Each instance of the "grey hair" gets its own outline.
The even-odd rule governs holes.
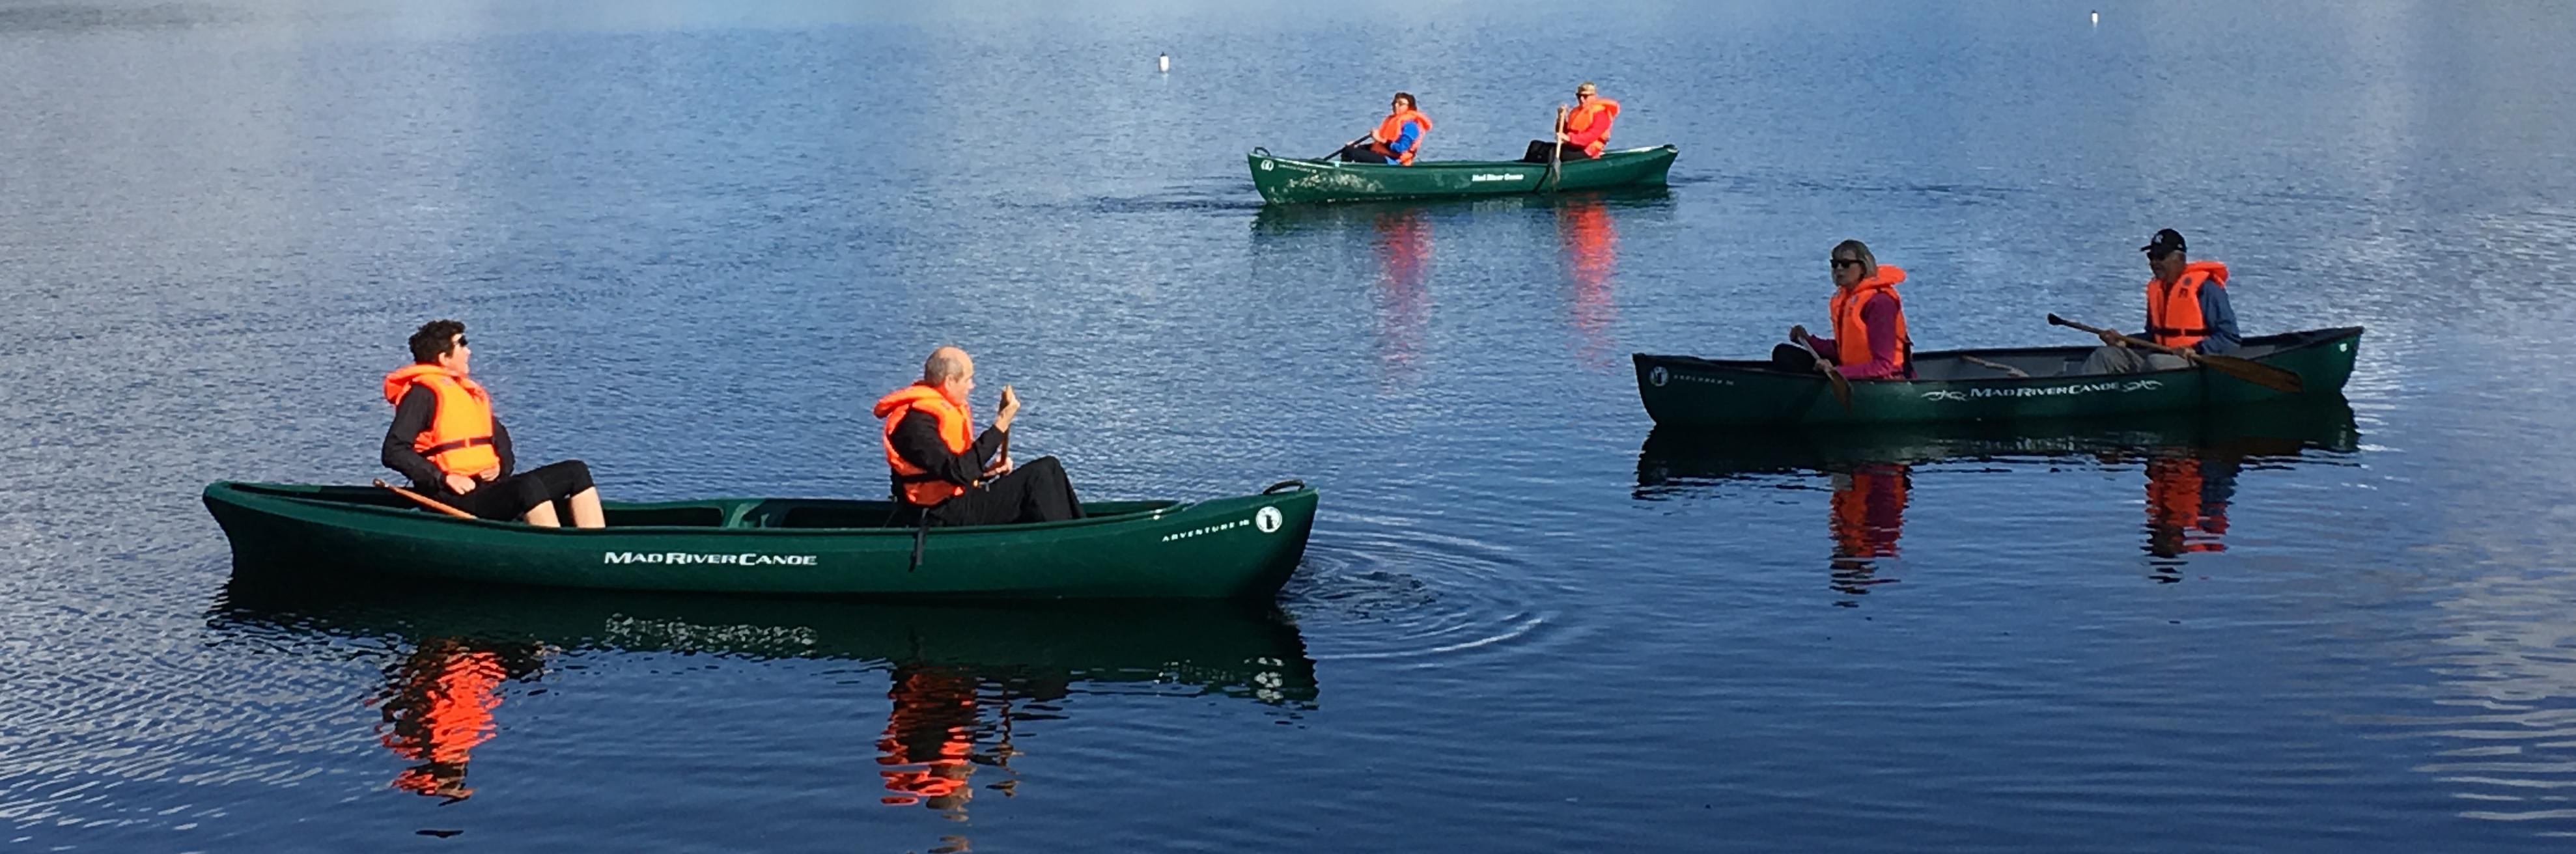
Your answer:
[[[1878,265],[1871,250],[1861,241],[1854,239],[1848,239],[1838,244],[1832,249],[1830,254],[1836,256],[1847,256],[1860,261],[1865,274],[1875,272]]]
[[[970,363],[967,355],[961,349],[951,346],[944,346],[934,350],[924,362],[923,383],[931,385],[940,385],[966,375]]]

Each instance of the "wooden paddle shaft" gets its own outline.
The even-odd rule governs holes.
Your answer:
[[[391,485],[380,479],[373,480],[375,486],[386,489],[403,496],[428,508],[453,517],[470,519],[475,517],[470,514],[411,490]]]

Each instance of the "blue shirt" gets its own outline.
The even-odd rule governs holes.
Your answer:
[[[1388,143],[1388,149],[1399,155],[1412,150],[1416,143],[1420,134],[1420,122],[1407,121],[1402,123],[1399,135],[1396,139]]]
[[[2209,334],[2193,346],[2196,352],[2208,354],[2223,354],[2239,349],[2242,345],[2242,338],[2225,287],[2205,285],[2198,292],[2197,300]]]

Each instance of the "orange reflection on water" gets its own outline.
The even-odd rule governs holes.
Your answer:
[[[1410,376],[1417,368],[1431,303],[1427,279],[1432,255],[1432,226],[1429,218],[1420,208],[1403,208],[1377,213],[1372,219],[1376,252],[1381,263],[1378,345],[1381,358],[1392,374]]]
[[[1833,586],[1837,591],[1854,595],[1866,593],[1869,586],[1896,580],[1878,577],[1875,559],[1895,557],[1903,525],[1903,514],[1910,499],[1911,465],[1897,462],[1869,462],[1831,474],[1830,531],[1835,545],[1831,562]]]
[[[502,702],[498,690],[504,680],[532,676],[541,669],[541,660],[534,650],[482,647],[447,638],[426,642],[389,671],[387,685],[370,704],[381,708],[380,741],[400,757],[419,763],[397,775],[392,786],[419,794],[458,800],[473,795],[463,782],[472,749],[492,738],[497,731],[495,712]]]
[[[2148,553],[2161,558],[2178,558],[2191,553],[2222,552],[2226,548],[2221,539],[2228,527],[2227,513],[2243,458],[2223,449],[2179,450],[2181,455],[2151,457],[2146,464]]]
[[[1566,199],[1555,209],[1560,235],[1566,256],[1573,290],[1570,301],[1573,328],[1580,339],[1579,357],[1584,364],[1599,367],[1624,365],[1609,335],[1616,318],[1614,279],[1617,256],[1618,235],[1606,205],[1598,196]]]

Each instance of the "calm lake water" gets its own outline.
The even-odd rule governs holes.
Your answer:
[[[2565,391],[2576,319],[2576,6],[2551,2],[1472,4],[229,3],[0,0],[0,760],[0,839],[89,851],[622,850],[2556,850],[2576,842],[2576,411]],[[880,494],[885,482],[866,405],[951,341],[1027,399],[1020,454],[1058,454],[1092,498],[1213,497],[1299,476],[1325,496],[1306,564],[1274,605],[1012,610],[451,589],[350,597],[234,585],[228,546],[196,497],[212,479],[365,483],[388,415],[376,387],[419,322],[461,317],[525,460],[588,459],[611,498]],[[1905,268],[1912,331],[1925,348],[2081,343],[2042,314],[2136,326],[2146,236],[2168,226],[2229,265],[2247,331],[2368,326],[2346,400],[2232,417],[1837,436],[1659,432],[1636,401],[1631,351],[1758,357],[1791,323],[1824,324],[1828,247],[1854,236]],[[1242,152],[1323,153],[1372,124],[1395,89],[1420,94],[1434,158],[1508,156],[1584,78],[1626,103],[1617,142],[1680,146],[1669,191],[1551,200],[1273,210],[1257,204]],[[489,717],[427,715],[443,695]]]

